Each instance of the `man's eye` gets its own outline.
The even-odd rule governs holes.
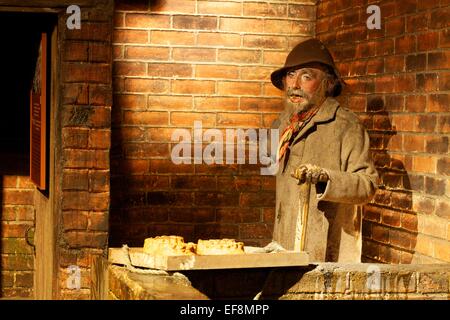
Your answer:
[[[302,80],[308,81],[312,79],[311,78],[309,75],[305,74],[303,75],[302,76]]]
[[[297,74],[295,72],[291,71],[286,74],[291,78],[295,76]]]

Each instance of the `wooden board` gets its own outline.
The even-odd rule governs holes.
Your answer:
[[[232,255],[194,255],[172,256],[154,256],[143,253],[142,248],[129,248],[131,264],[135,267],[142,267],[169,271],[192,270],[221,269],[254,268],[274,267],[297,266],[309,265],[309,258],[307,252],[292,252],[292,251],[272,253],[251,253]],[[114,264],[120,264],[124,265],[128,262],[121,248],[109,248],[109,261]]]
[[[46,153],[47,148],[46,141],[47,123],[46,119],[47,115],[47,96],[47,38],[47,34],[42,32],[39,53],[36,64],[35,73],[32,87],[30,91],[30,176],[31,180],[39,189],[44,190],[46,189]]]

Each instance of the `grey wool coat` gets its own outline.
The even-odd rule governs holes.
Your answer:
[[[305,248],[309,255],[311,262],[327,261],[332,262],[360,262],[362,242],[361,233],[362,214],[360,205],[369,202],[376,191],[378,176],[369,154],[369,136],[356,115],[351,111],[340,106],[336,100],[329,96],[313,118],[299,133],[289,148],[289,152],[281,161],[276,178],[276,207],[273,239],[289,251],[294,249],[295,230],[299,208],[304,201],[306,192],[304,185],[298,185],[297,180],[291,177],[291,173],[302,164],[312,164],[326,169],[329,175],[329,182],[311,186]],[[286,110],[274,123],[274,127],[278,127],[281,133],[288,124],[290,116]]]

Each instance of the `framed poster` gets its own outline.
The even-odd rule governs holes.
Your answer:
[[[46,95],[47,85],[47,34],[42,32],[39,49],[30,96],[30,177],[32,182],[41,190],[46,190],[46,129],[47,125],[46,120],[46,107],[47,99]]]

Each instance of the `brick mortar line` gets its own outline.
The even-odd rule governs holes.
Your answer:
[[[391,244],[390,242],[386,243],[381,242],[367,237],[363,237],[364,240],[378,245],[382,245],[382,246],[391,248],[402,252],[406,252],[414,255],[416,253],[415,250],[416,249],[408,249],[396,246]],[[436,257],[435,259],[437,259]]]
[[[261,79],[252,80],[254,79],[241,79],[219,78],[210,78],[188,77],[158,76],[140,76],[120,75],[115,75],[114,78],[129,79],[139,79],[146,80],[150,79],[159,80],[168,80],[172,82],[175,81],[203,81],[226,82],[238,82],[259,83],[271,83],[269,79],[265,80]]]
[[[217,62],[190,61],[177,60],[173,61],[165,60],[152,60],[130,59],[117,59],[113,62],[145,63],[150,65],[155,64],[167,64],[192,65],[193,67],[200,66],[227,66],[239,68],[243,67],[247,67],[268,68],[275,70],[282,65],[274,65],[254,63],[243,64],[239,64],[228,62],[217,61]],[[111,75],[118,78],[131,77],[143,77],[141,76],[133,76],[118,74]],[[215,79],[223,79],[221,78],[212,78]],[[170,79],[174,79],[174,77],[170,77]],[[229,78],[222,78],[225,79],[231,79]],[[73,81],[68,83],[74,83]],[[194,79],[195,77],[189,78]]]
[[[416,9],[415,12],[404,13],[396,16],[394,12],[393,15],[387,17],[382,15],[382,8],[380,7],[381,14],[383,19],[382,23],[386,23],[386,19],[395,19],[405,17],[403,18],[413,17],[425,13],[429,13],[438,12],[443,9],[450,7],[450,5],[445,5],[443,6],[439,5],[429,8]],[[344,13],[343,16],[344,16],[346,11],[350,9],[357,8],[367,8],[368,5],[353,7],[349,7],[335,12],[328,15],[322,16],[319,17],[319,4],[316,11],[316,20],[319,21],[323,19],[328,19],[333,18],[342,13]],[[370,15],[363,10],[362,13],[368,18]],[[371,3],[379,5],[381,3]],[[323,10],[320,11],[323,12]]]
[[[391,245],[387,243],[383,243],[379,241],[370,238],[364,237],[363,236],[363,240],[380,246],[388,247],[392,247],[397,250],[403,252],[411,253],[414,256],[424,257],[430,259],[439,261],[447,264],[450,262],[434,257],[435,256],[430,256],[423,253],[418,252],[413,249],[413,251],[407,249],[403,249],[399,250],[399,247],[396,247]],[[372,257],[365,255],[364,256],[375,260],[377,260]],[[434,252],[434,248],[433,246],[433,250]]]
[[[227,31],[217,30],[219,31],[211,30],[207,30],[185,29],[146,29],[144,30],[150,33],[153,31],[181,32],[194,34],[198,39],[198,35],[203,33],[208,34],[214,33],[215,34],[233,35],[246,36],[270,36],[292,38],[296,38],[305,36],[305,34],[300,34],[294,33],[296,34],[276,33],[249,33],[241,32]],[[159,45],[157,44],[152,44],[150,40],[149,42],[142,45]],[[203,46],[198,44],[193,44],[189,46],[195,47]],[[115,28],[114,30],[120,30],[118,31],[126,30],[130,29],[125,29]],[[83,42],[83,40],[78,41],[77,39],[72,42]],[[121,42],[112,42],[113,46],[114,45]],[[186,32],[186,30],[191,30],[191,32]],[[306,36],[312,36],[307,34]],[[135,44],[141,44],[140,42]],[[235,46],[230,48],[236,48]],[[183,45],[186,46],[190,45]]]
[[[386,209],[390,209],[394,211],[400,211],[404,213],[413,214],[421,213],[410,209],[400,209],[392,208],[392,207],[375,202],[371,203],[368,203],[375,206],[378,207]],[[407,191],[405,192],[410,192],[411,194],[415,192],[419,196],[426,196],[430,200],[438,200],[442,199],[442,196],[437,196],[425,193],[418,192],[416,191]],[[397,190],[392,191],[392,190],[381,189],[387,191],[396,192]],[[400,190],[397,191],[404,192],[406,191]]]
[[[138,14],[143,15],[149,17],[153,16],[157,16],[170,17],[170,22],[172,23],[174,17],[200,17],[217,18],[218,22],[223,18],[230,19],[240,19],[242,20],[249,19],[261,21],[272,20],[294,21],[307,22],[312,22],[316,21],[316,18],[310,19],[306,18],[302,18],[290,17],[287,10],[286,15],[278,16],[280,15],[267,15],[263,16],[259,15],[248,15],[240,14],[242,15],[225,14],[217,13],[219,14],[209,13],[186,13],[172,12],[160,13],[148,11],[144,12],[136,12],[119,10],[115,10],[115,13],[122,13],[124,16],[125,24],[126,26],[126,16],[129,14]],[[312,3],[309,7],[316,7]]]
[[[400,231],[402,231],[416,236],[416,239],[419,234],[421,235],[425,235],[434,239],[435,240],[439,240],[444,242],[448,242],[447,238],[442,238],[438,237],[435,235],[421,231],[412,231],[398,227],[397,227],[380,222],[372,221],[374,220],[369,220],[365,219],[365,221],[370,221],[370,223],[389,230]],[[377,241],[379,241],[374,239],[370,238],[368,238]],[[444,218],[439,218],[445,220],[447,220]],[[418,212],[418,216],[423,214],[419,214]],[[423,215],[424,216],[429,216],[427,215]],[[406,249],[409,250],[411,249]]]
[[[140,42],[132,43],[126,42],[128,43],[115,42],[114,45],[128,47],[152,48],[175,48],[184,49],[188,48],[197,49],[218,49],[232,51],[253,51],[268,50],[269,52],[288,53],[288,49],[284,50],[276,48],[252,47],[236,47],[214,46],[207,46],[185,45],[159,44],[141,43]],[[120,59],[112,59],[115,60],[125,60],[128,58],[122,58]],[[167,61],[165,60],[158,60],[161,61]],[[94,64],[100,64],[98,63],[91,63]]]

